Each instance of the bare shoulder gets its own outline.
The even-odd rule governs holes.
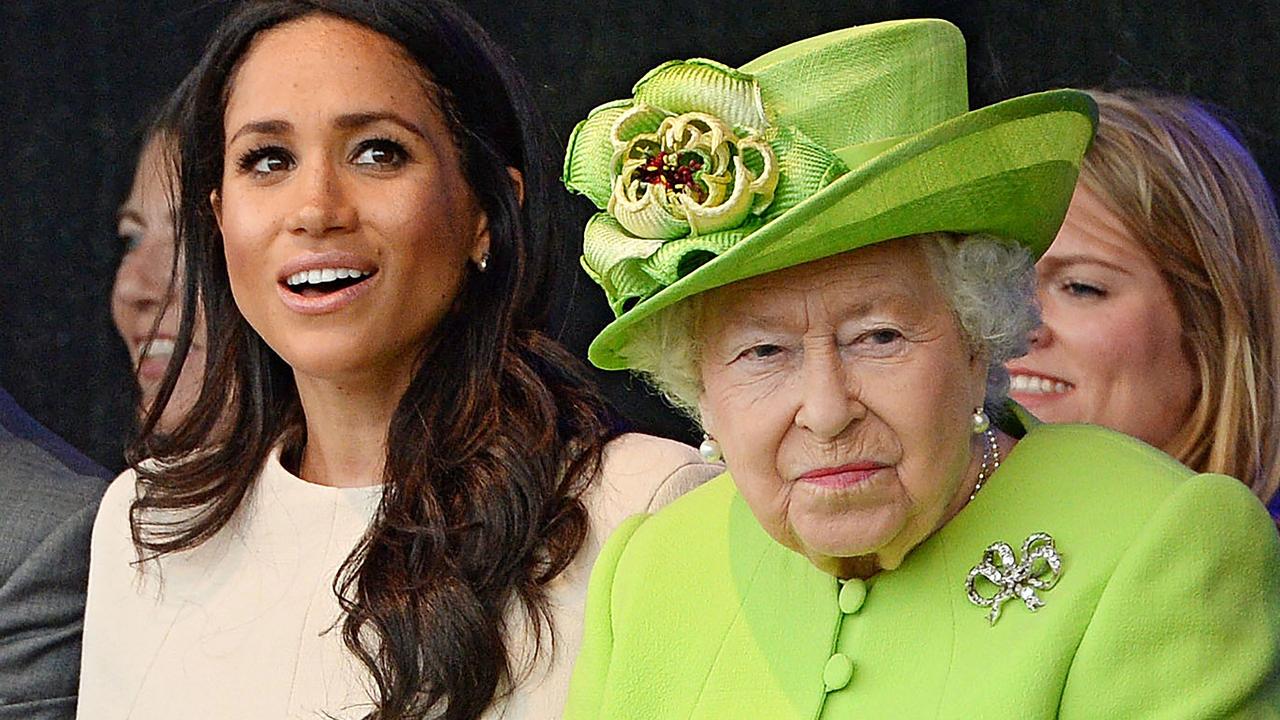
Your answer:
[[[678,497],[724,471],[722,464],[705,462],[695,449],[680,442],[638,433],[628,433],[612,440],[606,447],[598,485],[598,489],[601,499],[623,514],[618,519],[640,512],[654,512]]]

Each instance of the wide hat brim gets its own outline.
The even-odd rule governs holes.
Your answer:
[[[1087,94],[1073,90],[1057,90],[1018,97],[960,115],[905,139],[856,167],[705,264],[632,307],[603,329],[591,344],[587,355],[594,366],[611,370],[630,368],[626,347],[636,327],[667,307],[694,295],[741,280],[851,251],[891,239],[939,231],[966,234],[988,234],[1017,242],[1038,259],[1055,237],[1073,194],[1081,160],[1093,136],[1097,120],[1096,106]]]

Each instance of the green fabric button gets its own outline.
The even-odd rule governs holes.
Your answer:
[[[849,657],[841,653],[837,653],[831,656],[824,669],[823,678],[826,691],[830,692],[842,689],[849,683],[853,670],[853,663]]]
[[[838,605],[843,614],[852,614],[858,612],[864,603],[867,592],[865,583],[861,580],[856,578],[844,582],[838,594]]]

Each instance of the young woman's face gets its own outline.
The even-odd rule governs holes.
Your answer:
[[[1030,353],[1009,364],[1012,397],[1045,422],[1085,422],[1107,426],[1170,452],[1193,407],[1199,387],[1198,375],[1184,346],[1182,325],[1171,289],[1152,259],[1097,196],[1082,184],[1077,188],[1061,231],[1036,268],[1044,324],[1033,334]]]
[[[170,190],[175,184],[165,157],[171,139],[159,134],[148,142],[139,159],[130,194],[118,214],[118,234],[125,245],[124,255],[118,268],[111,298],[112,318],[136,368],[141,397],[140,410],[144,412],[154,400],[172,355],[179,327],[178,301],[167,303],[167,295],[170,287],[175,253],[174,219]],[[160,419],[160,431],[170,431],[190,410],[199,394],[205,361],[205,336],[202,323],[198,321],[192,344],[172,396]]]
[[[422,345],[454,303],[471,263],[488,250],[487,224],[462,173],[458,149],[435,100],[429,79],[397,43],[360,25],[317,14],[259,34],[233,76],[224,119],[225,159],[221,188],[212,199],[222,234],[232,294],[247,321],[299,376],[336,383],[345,388],[370,385],[394,389],[408,382]]]

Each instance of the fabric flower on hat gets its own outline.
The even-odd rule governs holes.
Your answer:
[[[565,186],[588,197],[603,211],[588,222],[584,238],[583,268],[605,291],[611,307],[617,315],[731,247],[770,220],[846,171],[839,159],[794,128],[771,126],[755,77],[713,61],[698,59],[665,63],[644,76],[634,87],[634,98],[603,105],[592,111],[573,133],[565,163]]]
[[[773,149],[760,138],[757,130],[746,128],[747,135],[740,138],[729,124],[714,115],[698,112],[663,117],[654,132],[639,132],[629,138],[618,134],[635,132],[643,124],[633,118],[655,119],[662,111],[640,104],[615,122],[613,143],[616,149],[613,189],[608,202],[608,210],[628,232],[638,237],[661,239],[679,238],[691,234],[705,234],[741,225],[750,214],[759,215],[771,203],[778,176]]]

